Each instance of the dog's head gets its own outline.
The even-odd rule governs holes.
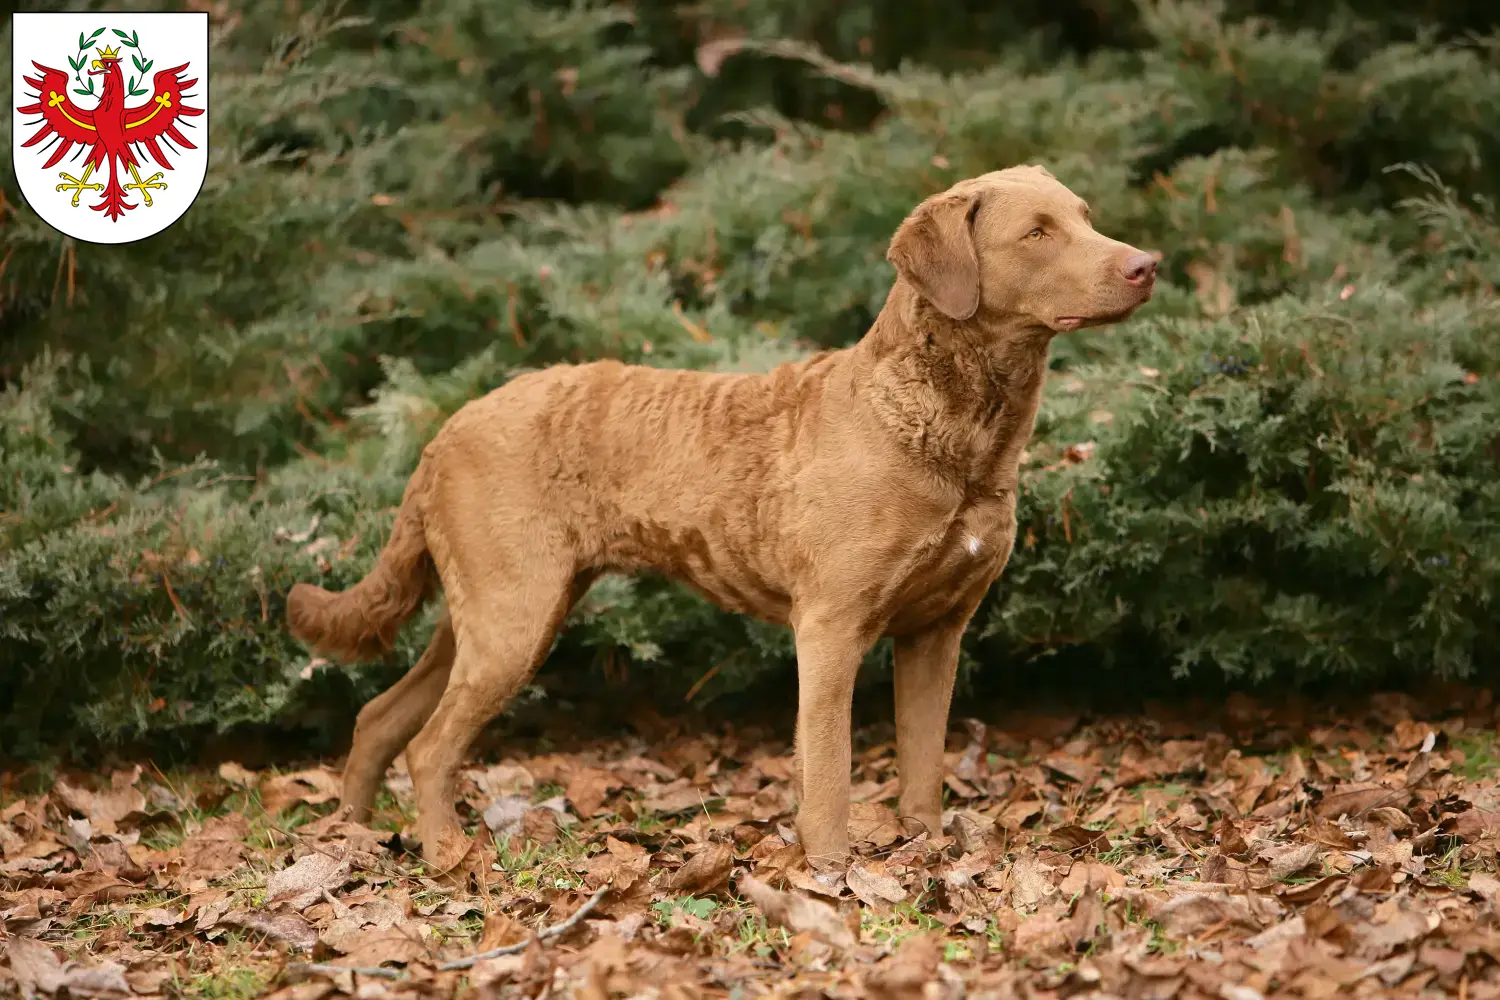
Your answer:
[[[1152,296],[1156,262],[1150,254],[1094,231],[1087,204],[1041,166],[1018,166],[965,180],[921,203],[896,230],[886,257],[917,293],[950,318],[963,322],[979,314],[1030,321],[1059,332],[1122,321]]]

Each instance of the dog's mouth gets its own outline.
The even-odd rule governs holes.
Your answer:
[[[1147,285],[1134,303],[1120,310],[1089,315],[1070,315],[1057,317],[1052,324],[1053,329],[1060,332],[1069,332],[1088,327],[1108,325],[1126,320],[1140,307],[1151,299],[1153,289],[1151,285]]]
[[[1052,325],[1055,330],[1062,332],[1071,332],[1087,327],[1106,325],[1122,321],[1130,317],[1138,306],[1133,306],[1124,310],[1106,314],[1099,314],[1091,316],[1061,316],[1054,320]]]

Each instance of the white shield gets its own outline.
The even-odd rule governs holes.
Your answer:
[[[48,224],[76,240],[115,245],[145,239],[166,229],[188,210],[202,187],[208,163],[209,106],[208,14],[191,13],[18,13],[13,16],[13,108],[12,153],[16,176],[27,204]]]

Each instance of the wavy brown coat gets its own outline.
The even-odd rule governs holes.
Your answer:
[[[971,616],[1013,549],[1019,459],[1032,431],[1055,333],[1122,320],[1150,297],[1156,268],[1152,256],[1095,232],[1083,201],[1040,167],[1014,167],[961,182],[921,203],[898,228],[887,251],[898,277],[870,331],[855,345],[756,374],[717,374],[595,363],[525,374],[457,412],[428,445],[407,489],[389,541],[368,577],[342,594],[299,583],[288,597],[291,630],[323,654],[350,661],[388,649],[398,627],[442,586],[448,610],[423,657],[403,679],[361,710],[344,779],[343,804],[355,818],[367,814],[385,768],[404,746],[414,782],[424,854],[441,869],[456,866],[469,851],[454,809],[454,775],[475,735],[535,673],[572,605],[601,573],[652,569],[683,579],[721,606],[794,628],[798,663],[797,770],[799,836],[810,858],[834,860],[848,852],[851,702],[856,671],[880,636],[893,636],[901,814],[939,833],[944,738],[960,640]]]

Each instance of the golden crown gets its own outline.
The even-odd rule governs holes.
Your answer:
[[[107,46],[105,48],[96,50],[100,59],[118,59],[120,49]]]

